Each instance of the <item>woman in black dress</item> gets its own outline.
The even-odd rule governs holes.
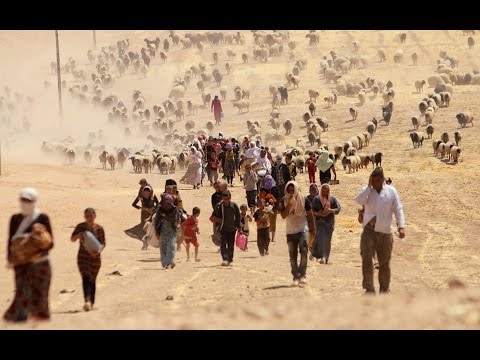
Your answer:
[[[36,205],[38,197],[37,191],[32,188],[24,188],[20,194],[20,204],[21,212],[12,216],[10,220],[8,246],[7,250],[9,267],[13,268],[15,272],[15,296],[10,306],[4,315],[4,319],[8,321],[18,322],[27,320],[29,315],[35,320],[46,320],[50,318],[50,313],[48,300],[51,277],[51,269],[48,255],[53,246],[53,237],[49,217],[38,209]],[[30,258],[32,260],[21,264],[16,261],[14,253],[11,248],[13,242],[28,238],[32,239],[32,232],[40,223],[50,236],[49,241],[40,243],[35,240],[31,241],[33,254]]]
[[[89,311],[92,309],[95,302],[96,286],[96,279],[101,266],[101,260],[100,253],[96,254],[89,253],[85,247],[83,241],[80,241],[80,245],[77,257],[77,263],[82,279],[84,299],[85,300],[84,309],[85,311]],[[103,227],[95,222],[96,216],[96,211],[92,208],[88,208],[84,210],[85,222],[79,223],[75,228],[71,236],[71,241],[74,242],[82,238],[86,230],[90,231],[104,247],[105,245],[105,235]]]

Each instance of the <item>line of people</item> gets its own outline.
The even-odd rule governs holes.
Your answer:
[[[308,196],[304,196],[296,181],[290,180],[284,185],[284,196],[280,195],[278,185],[271,175],[267,175],[257,197],[257,205],[251,202],[240,207],[232,199],[226,183],[213,183],[216,190],[212,197],[213,214],[210,218],[214,224],[214,233],[218,234],[223,266],[229,266],[233,261],[236,235],[249,235],[248,223],[255,219],[257,226],[257,244],[261,255],[268,255],[270,238],[269,233],[275,232],[275,207],[285,221],[287,242],[294,286],[307,283],[306,277],[308,249],[311,243],[311,254],[329,264],[331,241],[335,225],[335,216],[340,213],[341,208],[338,200],[330,194],[330,186],[325,183],[319,188],[311,183]],[[52,227],[48,215],[40,211],[37,205],[38,193],[35,189],[27,188],[21,191],[19,198],[20,212],[12,216],[10,220],[7,254],[8,265],[15,270],[15,297],[4,315],[6,321],[25,321],[30,317],[36,320],[50,319],[49,296],[51,273],[49,254],[54,245]],[[393,214],[396,218],[399,238],[405,238],[405,222],[402,204],[396,189],[386,181],[382,167],[376,167],[371,174],[368,183],[355,199],[363,208],[363,215],[359,216],[363,229],[360,244],[362,267],[363,287],[367,294],[375,294],[373,257],[378,257],[380,293],[388,293],[390,288],[390,263],[393,245],[391,225]],[[160,252],[160,259],[163,269],[175,268],[175,254],[185,239],[188,260],[190,256],[190,245],[195,246],[195,260],[198,260],[198,219],[201,209],[193,208],[191,216],[186,216],[176,182],[170,178],[165,185],[165,190],[153,211],[141,208],[141,221],[149,224],[147,234],[152,234],[152,229],[155,236],[146,236],[149,244],[157,242]],[[86,311],[92,310],[96,299],[96,279],[101,266],[101,251],[92,252],[85,236],[89,231],[102,248],[106,245],[104,228],[96,222],[96,210],[88,207],[84,212],[85,221],[77,225],[71,235],[71,241],[80,241],[77,263],[81,275]],[[151,204],[150,200],[154,199],[153,188],[145,181],[140,182],[142,198],[147,197],[142,203]],[[249,207],[253,216],[247,212]]]

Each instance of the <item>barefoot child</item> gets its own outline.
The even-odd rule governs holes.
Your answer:
[[[240,221],[241,229],[241,233],[242,233],[246,236],[247,240],[245,244],[245,248],[240,250],[247,251],[248,249],[248,244],[249,228],[249,224],[247,224],[253,220],[251,216],[247,213],[248,207],[246,204],[242,204],[240,207],[241,218]]]
[[[196,235],[199,234],[199,230],[198,223],[199,222],[198,218],[200,214],[200,210],[198,207],[194,207],[192,211],[192,215],[187,218],[184,225],[184,237],[186,245],[187,261],[190,261],[190,243],[195,247],[195,261],[199,261],[198,256],[198,251],[199,243]]]

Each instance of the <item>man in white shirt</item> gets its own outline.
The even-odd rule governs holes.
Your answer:
[[[391,227],[392,217],[394,213],[399,230],[399,238],[405,238],[405,222],[402,204],[395,188],[385,182],[383,170],[381,167],[377,167],[370,176],[368,186],[365,186],[356,198],[357,203],[365,207],[365,211],[363,217],[363,231],[360,244],[362,260],[363,286],[367,293],[375,294],[373,274],[374,274],[372,258],[376,251],[379,264],[379,273],[380,293],[388,293],[390,281],[390,262],[393,245],[393,239]]]

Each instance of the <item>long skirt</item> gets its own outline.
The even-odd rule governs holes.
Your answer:
[[[15,283],[16,289],[15,296],[10,306],[4,315],[4,319],[8,321],[23,321],[27,320],[29,314],[46,319],[50,318],[49,304],[48,301],[51,278],[51,269],[49,259],[35,264],[31,263],[15,267]]]
[[[312,249],[312,255],[317,258],[324,258],[328,260],[330,254],[332,237],[334,228],[332,224],[326,222],[320,219],[317,219],[316,224],[316,237],[313,244]]]
[[[224,175],[227,177],[234,177],[235,175],[235,160],[233,159],[229,160],[225,160]]]
[[[184,184],[186,183],[191,185],[194,186],[201,183],[202,170],[201,165],[200,163],[196,162],[189,164],[187,170],[185,174],[179,181]]]
[[[89,254],[87,250],[82,247],[80,247],[77,257],[77,262],[78,268],[82,277],[88,278],[91,282],[95,283],[98,274],[101,266],[101,259],[100,255],[98,256],[93,256]]]
[[[170,223],[164,221],[161,228],[160,239],[160,259],[162,267],[165,267],[174,263],[175,261],[176,249],[177,233],[177,229],[174,229]]]

